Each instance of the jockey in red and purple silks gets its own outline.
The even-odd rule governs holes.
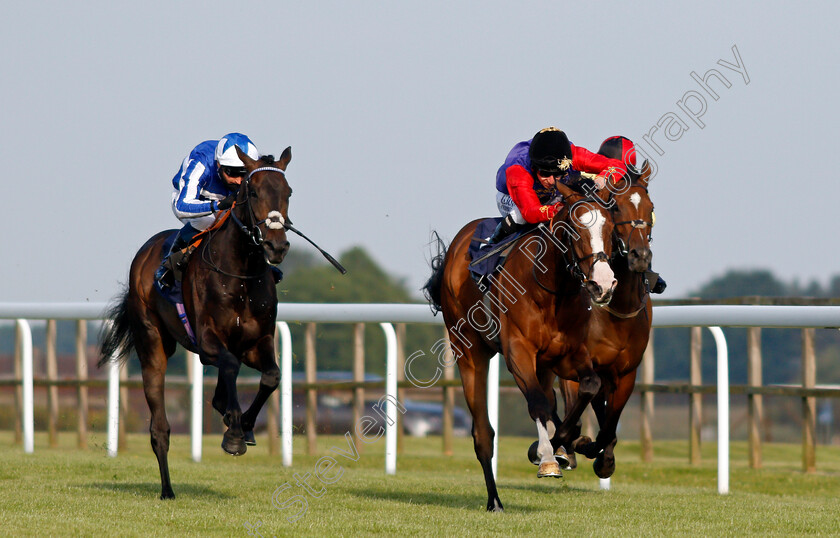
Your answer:
[[[604,186],[607,180],[618,181],[627,171],[622,161],[602,156],[570,143],[564,132],[554,127],[549,127],[539,131],[533,138],[515,145],[496,175],[497,205],[504,218],[489,240],[489,244],[494,244],[526,223],[537,223],[550,220],[563,205],[557,201],[555,179],[562,181],[574,171],[579,171],[596,174],[595,183],[600,188]]]

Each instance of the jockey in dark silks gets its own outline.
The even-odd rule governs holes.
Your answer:
[[[256,147],[248,137],[239,133],[230,133],[218,140],[208,140],[197,145],[184,160],[179,170],[172,180],[174,191],[172,197],[172,209],[175,215],[184,225],[178,234],[169,252],[155,275],[155,279],[164,287],[173,284],[175,266],[181,264],[185,258],[180,254],[186,248],[197,233],[210,227],[216,219],[216,213],[231,207],[246,172],[244,164],[237,154],[236,147],[253,159],[259,159],[260,155]],[[276,267],[271,266],[277,280],[283,276]]]

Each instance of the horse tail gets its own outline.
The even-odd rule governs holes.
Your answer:
[[[435,245],[437,252],[432,258],[430,262],[432,270],[432,274],[422,289],[425,297],[429,303],[434,314],[436,314],[441,311],[441,291],[443,282],[444,262],[447,251],[446,245],[437,233],[433,232],[432,244]]]
[[[106,313],[106,319],[110,319],[111,323],[106,322],[102,326],[99,337],[100,347],[100,358],[97,364],[100,368],[112,360],[124,363],[135,346],[134,336],[131,327],[131,313],[128,308],[129,296],[128,284],[125,289],[117,299],[108,309]]]

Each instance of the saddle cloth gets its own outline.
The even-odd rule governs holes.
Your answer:
[[[480,248],[486,244],[486,238],[490,237],[502,219],[498,217],[485,219],[478,223],[468,249],[471,260],[477,260],[493,250],[499,250],[492,255],[476,263],[471,263],[469,267],[471,275],[476,282],[491,274],[504,264],[506,257],[516,240],[529,230],[522,230],[515,232],[499,241],[498,243]],[[507,245],[507,248],[499,248],[503,245]]]

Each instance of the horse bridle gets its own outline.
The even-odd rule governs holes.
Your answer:
[[[649,222],[642,219],[635,219],[625,221],[615,222],[612,234],[616,249],[613,255],[613,259],[621,256],[626,257],[630,254],[628,246],[620,236],[618,232],[618,226],[626,224],[632,225],[633,231],[638,230],[648,229],[647,238],[649,244],[652,240],[652,232],[653,222]],[[623,313],[616,311],[607,305],[598,305],[602,308],[606,310],[611,314],[622,319],[629,319],[638,315],[641,311],[645,309],[649,292],[649,284],[646,277],[643,277],[641,284],[642,286],[642,297],[640,305],[637,309],[629,313]],[[611,190],[608,202],[613,200],[614,194]],[[615,205],[607,203],[612,207],[610,212],[615,213]],[[648,192],[647,188],[642,187],[647,194]]]
[[[261,227],[264,223],[270,229],[290,228],[291,223],[286,221],[280,211],[274,209],[268,213],[265,219],[261,220],[257,219],[250,202],[251,194],[250,180],[254,173],[262,171],[279,172],[285,176],[285,171],[275,167],[261,167],[253,170],[243,179],[240,191],[244,188],[245,200],[243,204],[246,208],[249,221],[247,225],[241,221],[233,210],[236,204],[230,210],[230,215],[236,225],[249,239],[253,246],[260,247],[265,241]],[[245,279],[263,278],[264,274],[246,275],[239,275],[223,271],[216,262],[210,258],[209,248],[204,248],[202,259],[215,271],[230,277]],[[211,231],[208,244],[214,236]]]
[[[614,242],[617,248],[613,254],[613,258],[620,256],[627,256],[629,252],[628,246],[618,234],[618,226],[626,224],[631,224],[634,230],[641,230],[648,228],[647,239],[649,244],[652,240],[652,231],[653,223],[640,219],[635,219],[631,220],[614,222],[614,228],[612,233]],[[610,211],[615,214],[615,205],[608,202],[613,201],[614,193],[610,190],[610,195],[607,201],[607,205],[611,207]],[[642,187],[647,194],[647,188]]]
[[[286,227],[286,220],[279,210],[273,210],[268,213],[265,219],[258,221],[252,207],[250,202],[251,194],[250,179],[256,172],[267,171],[277,172],[285,175],[285,171],[275,167],[262,167],[251,170],[243,181],[245,192],[245,200],[244,204],[246,208],[249,222],[246,226],[231,209],[231,216],[236,224],[243,233],[247,235],[254,246],[261,246],[265,240],[261,227],[264,223],[270,229],[280,229]]]
[[[593,258],[592,265],[590,269],[590,274],[594,269],[594,265],[599,261],[604,261],[609,263],[609,256],[603,251],[592,253],[582,257],[578,257],[570,240],[569,248],[565,251],[560,250],[565,263],[565,267],[568,272],[581,283],[581,287],[585,287],[586,283],[591,280],[581,269],[580,264],[590,258]],[[560,292],[552,290],[540,282],[536,274],[536,264],[532,264],[532,275],[536,283],[544,290],[555,295]],[[564,227],[563,231],[564,237],[568,237],[570,234]],[[570,252],[571,259],[567,258],[567,251]],[[553,229],[548,233],[553,233]],[[544,226],[541,222],[540,226]]]

